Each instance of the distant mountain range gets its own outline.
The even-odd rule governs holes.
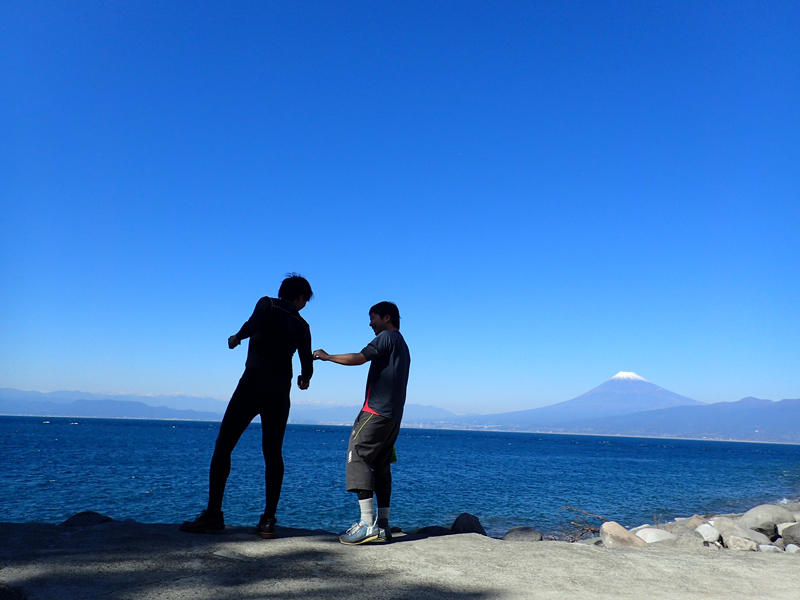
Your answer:
[[[459,415],[437,407],[407,404],[403,421],[405,427],[468,429],[687,438],[800,443],[800,399],[775,402],[748,397],[739,401],[707,404],[673,393],[629,372],[620,372],[608,381],[573,399],[541,408],[486,415]],[[220,420],[227,403],[216,399],[185,396],[106,396],[76,392],[26,392],[0,387],[0,414],[15,415],[202,420]],[[356,417],[359,406],[321,406],[309,404],[294,404],[291,411],[290,423],[350,425]]]
[[[609,434],[650,437],[673,437],[703,439],[732,439],[739,440],[800,443],[800,399],[786,399],[776,402],[750,397],[734,402],[724,402],[698,406],[683,406],[637,413],[621,416],[575,421],[563,425],[564,432],[605,435]]]

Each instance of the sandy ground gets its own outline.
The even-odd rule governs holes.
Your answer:
[[[203,600],[279,598],[363,599],[562,599],[567,598],[656,600],[661,599],[800,599],[800,554],[767,554],[703,548],[688,549],[652,546],[641,549],[609,549],[559,542],[508,542],[470,533],[440,537],[398,536],[392,543],[345,547],[330,533],[278,528],[278,539],[262,540],[245,528],[229,528],[217,534],[195,535],[179,532],[176,525],[113,522],[87,527],[68,527],[45,524],[0,524],[0,599],[128,599]]]

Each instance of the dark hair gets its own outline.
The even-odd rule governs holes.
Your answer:
[[[369,315],[374,313],[383,318],[387,315],[389,315],[391,324],[398,329],[400,328],[400,316],[398,307],[394,303],[386,301],[382,301],[371,307],[369,311]]]
[[[278,294],[279,298],[289,301],[292,301],[304,295],[307,301],[313,299],[313,292],[309,283],[305,278],[296,273],[289,273],[282,282]]]

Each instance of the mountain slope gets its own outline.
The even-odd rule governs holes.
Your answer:
[[[163,406],[159,407],[150,406],[140,402],[109,400],[78,400],[66,403],[43,401],[26,401],[0,400],[0,414],[16,416],[28,416],[120,418],[165,419],[192,420],[221,420],[222,414],[203,411],[171,409]]]
[[[785,399],[777,402],[749,397],[735,402],[724,402],[699,406],[682,406],[618,416],[572,422],[554,430],[603,435],[619,435],[746,440],[751,441],[800,442],[800,399]]]
[[[468,422],[474,425],[506,427],[517,429],[526,429],[538,427],[550,427],[579,420],[620,415],[686,405],[702,405],[702,403],[666,390],[642,378],[634,373],[620,372],[611,379],[591,390],[573,399],[545,407],[497,414],[472,417]]]

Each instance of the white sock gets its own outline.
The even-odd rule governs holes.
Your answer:
[[[374,525],[375,521],[375,517],[373,497],[363,500],[359,500],[359,502],[361,513],[361,519],[365,524],[370,525]]]
[[[388,520],[389,519],[390,511],[390,507],[378,507],[378,518],[380,519],[384,519]]]

